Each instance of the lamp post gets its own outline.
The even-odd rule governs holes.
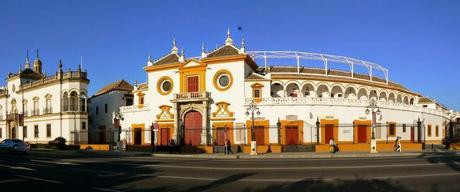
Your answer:
[[[377,101],[373,99],[372,99],[367,107],[367,108],[365,111],[366,114],[368,114],[372,112],[372,128],[371,133],[372,131],[371,145],[371,149],[370,153],[377,153],[376,142],[375,136],[376,120],[376,115],[380,115],[381,112],[378,106],[377,105]]]
[[[251,151],[250,155],[257,155],[256,146],[256,139],[254,129],[254,113],[258,114],[256,115],[260,115],[260,113],[259,108],[258,108],[256,103],[252,100],[250,104],[248,105],[246,113],[247,116],[251,115]]]
[[[281,145],[281,134],[280,136],[281,122],[279,117],[277,123],[278,138],[278,144]]]

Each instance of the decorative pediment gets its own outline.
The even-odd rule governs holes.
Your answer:
[[[161,112],[156,116],[158,120],[172,120],[174,118],[174,114],[172,114],[170,110],[172,107],[167,105],[163,105],[159,107],[161,110]]]
[[[230,104],[226,102],[220,102],[216,103],[217,107],[216,111],[212,113],[212,116],[215,118],[229,118],[233,117],[234,113],[235,112],[230,112],[229,108],[228,107]]]
[[[199,61],[195,59],[191,59],[189,60],[185,63],[184,63],[183,67],[185,68],[192,67],[202,66],[202,63]]]

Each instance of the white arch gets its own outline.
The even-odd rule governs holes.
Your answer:
[[[356,99],[357,97],[357,90],[355,86],[350,85],[346,87],[345,92],[345,98],[350,99]]]
[[[398,94],[396,98],[396,103],[402,103],[402,98],[401,94]]]
[[[314,86],[313,83],[308,82],[304,82],[306,83],[303,83],[301,90],[303,91],[301,91],[304,97],[316,97],[317,95],[316,96],[316,91]]]
[[[368,91],[365,87],[361,87],[358,92],[358,99],[361,100],[366,100],[370,99],[368,97]]]
[[[390,92],[388,96],[388,101],[395,103],[396,102],[395,93],[394,92]]]
[[[328,98],[330,95],[330,91],[329,91],[330,89],[327,84],[319,84],[316,89],[317,96],[323,98]]]
[[[301,95],[300,91],[300,87],[298,83],[294,81],[290,81],[292,82],[288,82],[285,89],[286,93],[286,96],[289,97],[300,97]]]
[[[271,84],[271,97],[284,97],[285,95],[284,86],[280,83],[276,82],[276,83]]]
[[[378,99],[378,94],[377,90],[373,89],[369,91],[369,99],[372,100],[372,99],[377,101]]]
[[[403,103],[408,105],[409,104],[409,100],[407,96],[408,95],[404,96]]]
[[[387,92],[383,90],[382,90],[379,95],[379,101],[387,101]]]
[[[340,84],[336,84],[332,86],[331,93],[331,97],[336,98],[343,98],[344,89]]]

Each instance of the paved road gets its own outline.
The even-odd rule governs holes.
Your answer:
[[[323,159],[255,159],[225,160],[153,158],[149,156],[139,157],[120,157],[70,153],[40,152],[31,152],[27,155],[5,154],[0,154],[0,190],[9,189],[16,191],[164,191],[172,192],[177,191],[243,191],[247,192],[258,191],[404,191],[460,191],[460,157],[440,154],[424,155],[416,157],[399,157]]]

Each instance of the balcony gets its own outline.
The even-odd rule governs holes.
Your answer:
[[[329,98],[307,97],[271,97],[267,98],[260,98],[257,104],[260,106],[291,106],[295,105],[324,106],[342,106],[349,107],[347,106],[360,107],[365,107],[369,104],[369,100],[350,99],[342,98]],[[377,104],[380,108],[396,110],[423,113],[445,117],[449,116],[442,111],[434,109],[424,108],[420,106],[411,105],[400,103],[396,103],[388,101],[378,101]],[[251,98],[245,98],[245,104],[249,105],[253,99]]]
[[[210,97],[210,93],[208,92],[183,92],[185,93],[180,93],[174,94],[174,98],[173,98],[172,102],[182,102],[197,101],[201,101],[208,100]]]

